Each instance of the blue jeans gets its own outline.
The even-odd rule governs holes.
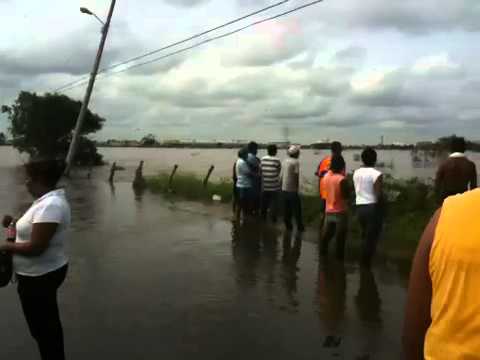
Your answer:
[[[292,217],[294,217],[296,221],[297,227],[299,231],[304,231],[304,226],[302,216],[302,211],[301,200],[298,192],[287,192],[283,191],[284,203],[284,219],[285,225],[288,230],[292,230],[293,226],[292,221]]]
[[[250,215],[252,210],[253,194],[253,189],[250,187],[237,187],[238,204],[237,205],[244,215]]]

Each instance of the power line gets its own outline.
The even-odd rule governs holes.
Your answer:
[[[113,64],[107,67],[100,69],[99,74],[103,73],[118,67],[141,59],[171,48],[203,36],[251,17],[267,11],[285,4],[291,0],[283,0],[279,2],[268,6],[243,16],[227,22],[223,24],[202,32],[189,37],[166,46],[151,51],[146,53],[123,61],[118,63]],[[89,77],[84,75],[82,78],[71,82],[64,85],[52,91],[54,92],[58,92],[66,89],[71,87],[71,86],[84,81]]]
[[[195,48],[206,44],[235,34],[250,28],[279,18],[317,4],[322,2],[325,0],[316,0],[303,5],[297,7],[285,12],[257,21],[237,29],[221,35],[200,42],[195,44],[170,53],[147,61],[132,65],[126,68],[119,71],[113,72],[109,72],[103,73],[103,77],[107,77],[119,74],[130,70],[136,68],[153,63],[178,54],[191,50]],[[83,85],[87,82],[82,82],[82,83],[73,85],[62,90],[67,91]]]

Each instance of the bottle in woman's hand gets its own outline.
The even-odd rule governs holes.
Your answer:
[[[5,215],[2,221],[2,224],[5,229],[7,241],[9,241],[14,242],[16,237],[16,227],[15,220],[12,216],[8,215]]]

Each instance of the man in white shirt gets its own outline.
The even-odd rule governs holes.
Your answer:
[[[302,217],[302,211],[301,200],[299,195],[300,175],[300,164],[298,159],[300,155],[300,147],[295,145],[291,145],[288,150],[287,153],[289,157],[285,160],[282,166],[282,190],[284,198],[284,219],[287,230],[290,231],[293,229],[292,216],[295,218],[298,231],[302,232],[305,230]]]
[[[375,168],[377,157],[376,151],[372,147],[367,147],[361,155],[364,166],[354,172],[353,177],[356,195],[357,214],[362,231],[362,244],[363,248],[362,255],[362,263],[366,266],[370,266],[377,247],[378,240],[381,234],[383,218],[382,200],[383,188],[383,174]]]

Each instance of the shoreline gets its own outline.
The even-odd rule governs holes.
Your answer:
[[[403,259],[411,259],[424,229],[437,207],[432,186],[417,179],[412,179],[404,181],[387,177],[385,184],[385,191],[387,199],[387,206],[382,245],[387,252]],[[184,173],[177,173],[170,184],[170,175],[166,173],[161,173],[155,176],[146,176],[146,187],[153,193],[162,194],[168,198],[177,198],[211,204],[220,203],[224,205],[232,204],[232,195],[233,183],[228,179],[223,179],[215,182],[211,182],[204,186],[204,181],[194,174]],[[301,193],[304,222],[308,229],[318,231],[319,225],[320,204],[317,194],[309,193]],[[349,218],[349,246],[360,246],[360,229],[355,214],[355,207],[350,205]],[[212,200],[215,194],[218,200]]]

